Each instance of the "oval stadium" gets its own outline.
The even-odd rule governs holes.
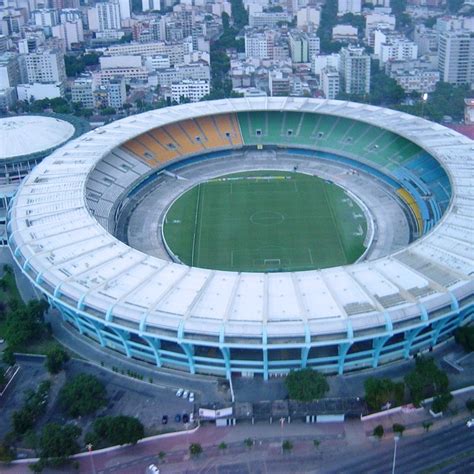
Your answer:
[[[40,163],[23,182],[9,209],[8,242],[17,264],[69,324],[92,342],[160,367],[221,376],[260,376],[264,379],[308,366],[326,373],[343,373],[411,357],[448,339],[456,328],[471,321],[474,311],[474,142],[438,124],[392,110],[359,103],[302,98],[276,97],[231,99],[180,105],[132,116],[97,129],[65,144]]]

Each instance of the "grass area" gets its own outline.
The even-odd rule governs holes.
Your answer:
[[[165,239],[172,252],[187,265],[233,271],[294,271],[328,267],[352,263],[366,250],[363,245],[367,229],[365,217],[359,206],[338,186],[320,178],[298,173],[267,171],[254,171],[223,176],[200,184],[187,192],[175,201],[167,213],[164,224]]]

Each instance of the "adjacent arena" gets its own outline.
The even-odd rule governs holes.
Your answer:
[[[153,111],[106,125],[63,146],[38,165],[22,184],[9,209],[8,239],[14,258],[33,283],[80,333],[106,347],[157,365],[199,373],[269,377],[307,366],[326,372],[342,373],[403,358],[428,350],[451,336],[455,328],[470,321],[474,312],[474,142],[440,125],[395,111],[357,103],[297,98],[257,98],[202,102]],[[162,240],[163,218],[174,200],[199,182],[238,172],[277,170],[290,172],[297,170],[336,183],[360,204],[367,218],[366,252],[355,264],[318,270],[280,272],[274,266],[263,272],[221,271],[182,265]]]

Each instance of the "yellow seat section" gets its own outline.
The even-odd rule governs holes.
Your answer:
[[[164,129],[171,138],[172,136],[177,145],[179,154],[184,155],[195,153],[202,151],[203,148],[199,142],[196,143],[191,141],[179,124],[172,124],[164,126]]]
[[[220,134],[212,117],[207,116],[195,119],[199,127],[205,135],[206,141],[202,143],[208,148],[218,148],[225,147],[229,145],[229,140]]]
[[[215,122],[219,131],[220,135],[228,141],[226,142],[235,146],[238,145],[242,145],[242,139],[239,126],[236,119],[235,114],[224,114],[214,116]]]
[[[175,158],[179,155],[176,142],[161,128],[157,128],[147,133],[158,142],[163,149],[163,162],[171,160]]]
[[[418,228],[420,235],[423,231],[424,226],[423,225],[423,219],[418,205],[415,200],[408,191],[402,188],[397,190],[397,193],[400,197],[408,206],[411,210],[416,220]]]
[[[192,142],[196,144],[200,144],[202,148],[204,145],[205,137],[195,121],[191,119],[179,123],[179,125],[184,132],[190,140]]]
[[[133,138],[135,139],[130,140],[123,145],[124,148],[135,155],[147,164],[153,167],[156,163],[155,155],[152,150],[150,150],[139,141],[138,138]]]

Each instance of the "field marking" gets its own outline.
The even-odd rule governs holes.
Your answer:
[[[231,250],[231,268],[235,267],[234,266],[234,250]]]
[[[197,252],[199,256],[200,250],[200,245],[202,229],[202,224],[203,220],[202,216],[199,216],[199,225],[198,223],[199,229],[198,236],[197,243],[198,241]],[[203,190],[200,195],[200,201],[198,202],[198,206],[200,203],[200,208],[204,209],[204,197],[205,193],[204,192],[206,188],[203,188]]]
[[[314,265],[314,262],[311,249],[309,247],[308,250],[310,258],[311,264]]]
[[[345,259],[346,263],[348,262],[348,259],[341,239],[339,226],[337,224],[337,220],[328,195],[326,186],[324,186],[323,189],[323,193],[333,221],[333,225],[335,229],[336,236],[342,251],[342,253]]]
[[[194,264],[195,243],[196,237],[196,233],[198,214],[200,196],[201,184],[200,182],[198,185],[197,199],[196,202],[196,208],[195,215],[194,228],[192,246],[191,262],[191,266],[195,265]]]

